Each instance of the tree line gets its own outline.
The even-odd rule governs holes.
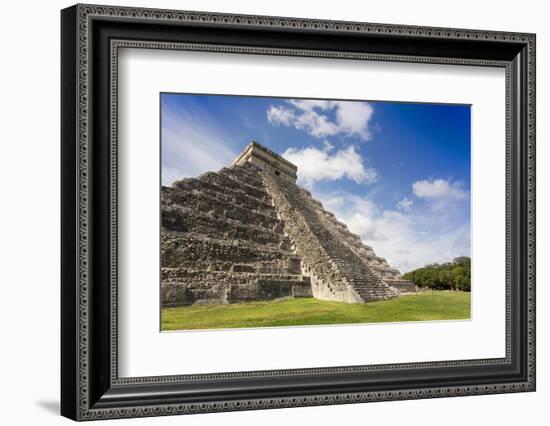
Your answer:
[[[408,272],[403,275],[404,279],[411,281],[416,285],[424,289],[441,290],[450,290],[471,291],[471,258],[465,256],[456,258],[451,262],[440,264],[433,264]]]

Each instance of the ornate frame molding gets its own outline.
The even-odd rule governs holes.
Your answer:
[[[64,263],[74,262],[76,276],[63,279],[63,292],[72,292],[75,303],[70,309],[63,300],[63,351],[66,357],[77,355],[62,380],[62,414],[79,420],[302,406],[527,391],[535,390],[535,36],[531,34],[347,22],[147,9],[78,5],[64,11],[64,69],[73,75],[74,86],[64,88],[67,98],[63,97],[63,111],[67,118],[72,108],[75,128],[64,136],[63,147],[71,146],[75,156],[64,160],[64,174],[74,178],[74,183],[63,189],[75,191],[64,199],[64,210],[75,215],[74,229],[65,230],[75,241],[63,254]],[[118,52],[120,48],[151,48],[284,56],[305,56],[344,59],[490,66],[506,68],[506,147],[507,198],[506,227],[506,358],[350,367],[213,374],[186,376],[169,376],[122,379],[118,377],[117,354],[118,329],[117,324],[117,120]],[[91,75],[94,49],[92,30],[93,21],[132,22],[155,25],[221,26],[225,28],[288,31],[295,33],[313,31],[317,33],[364,35],[402,39],[502,43],[525,50],[522,60],[527,74],[522,81],[517,81],[518,64],[511,60],[354,52],[350,51],[228,45],[205,43],[112,38],[109,42],[109,98],[110,214],[110,293],[109,340],[111,348],[107,379],[101,385],[92,385],[92,376],[99,371],[90,361],[93,351],[90,343],[97,337],[91,329],[97,315],[91,315],[91,275],[93,228],[91,224],[94,208],[93,179],[90,159],[92,148],[91,116],[94,106],[94,81]],[[518,107],[522,112],[526,138],[519,136],[524,146],[526,174],[521,202],[525,202],[525,245],[518,248],[525,251],[526,282],[524,290],[526,357],[522,379],[508,382],[386,390],[326,393],[294,396],[275,396],[263,398],[234,398],[203,402],[166,401],[153,404],[122,399],[117,402],[117,391],[132,386],[154,386],[197,382],[213,383],[221,380],[276,377],[289,377],[432,368],[470,367],[512,365],[513,318],[512,299],[518,295],[513,286],[514,227],[519,225],[511,213],[516,200],[513,195],[513,176],[517,160],[511,142],[520,130],[511,126]],[[525,106],[515,105],[513,100],[519,90],[525,90]],[[114,390],[114,396],[99,390],[103,385]],[[72,329],[64,324],[72,320]],[[68,397],[73,391],[77,398]]]

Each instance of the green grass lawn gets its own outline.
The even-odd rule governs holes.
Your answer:
[[[413,321],[470,319],[470,292],[429,291],[428,292],[402,296],[390,300],[373,302],[365,304],[352,304],[322,301],[314,298],[302,298],[263,302],[252,302],[236,304],[197,305],[162,309],[162,331],[176,330],[287,326],[358,323],[394,322]]]

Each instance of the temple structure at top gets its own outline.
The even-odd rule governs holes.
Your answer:
[[[315,297],[319,299],[352,303],[362,303],[395,297],[405,292],[416,292],[418,288],[412,283],[402,279],[400,272],[390,266],[386,259],[376,255],[372,247],[365,244],[306,190],[296,184],[299,171],[295,165],[257,142],[251,142],[231,165],[215,172],[208,172],[196,178],[183,179],[161,189],[162,221],[161,241],[162,295],[163,306],[176,306],[197,303],[227,303],[288,297]]]
[[[297,177],[297,166],[296,166],[290,162],[274,152],[254,141],[252,141],[242,152],[233,163],[233,165],[242,165],[248,162],[256,166],[265,172],[269,173],[292,183],[296,183]]]

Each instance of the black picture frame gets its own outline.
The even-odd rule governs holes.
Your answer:
[[[61,11],[61,98],[62,102],[61,135],[62,246],[61,315],[61,414],[75,420],[83,420],[286,407],[530,391],[535,391],[535,38],[533,34],[255,16],[88,5],[76,5]],[[186,376],[119,378],[117,371],[117,288],[116,283],[117,233],[116,210],[117,183],[116,118],[116,49],[126,46],[165,49],[187,48],[271,55],[293,55],[350,59],[494,66],[506,69],[506,194],[507,198],[506,225],[506,358],[367,366],[329,366],[317,369],[283,370]]]

